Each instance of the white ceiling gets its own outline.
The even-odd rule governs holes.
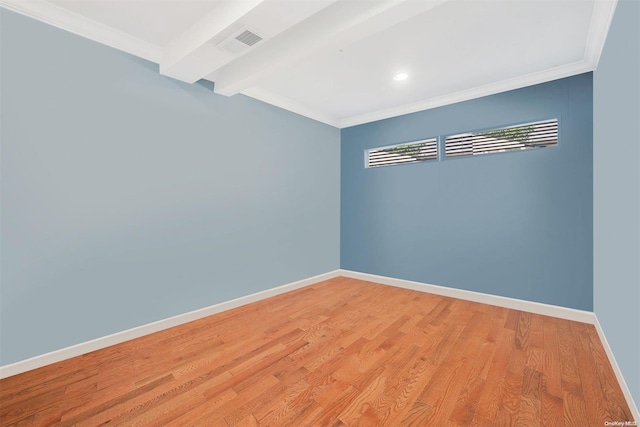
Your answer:
[[[161,74],[191,83],[203,78],[215,82],[214,92],[227,96],[241,93],[337,127],[345,127],[474,98],[595,70],[616,5],[616,0],[156,0],[0,0],[2,6],[157,63]],[[223,48],[225,42],[247,28],[264,39],[239,54]],[[393,76],[402,71],[410,77],[403,81],[394,81]]]

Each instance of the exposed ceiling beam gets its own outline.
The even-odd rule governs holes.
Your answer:
[[[234,56],[207,42],[226,29],[263,2],[265,0],[244,0],[240,1],[232,1],[220,2],[210,11],[192,25],[179,36],[166,46],[160,65],[160,73],[190,83],[197,81],[209,72],[232,59]]]
[[[306,60],[323,55],[399,23],[442,4],[448,0],[415,1],[399,0],[376,0],[364,1],[340,0],[305,20],[303,25],[295,27],[221,68],[206,78],[215,81],[215,92],[228,96],[236,94],[256,85],[267,78]]]

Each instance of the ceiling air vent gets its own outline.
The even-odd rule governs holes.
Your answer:
[[[262,40],[262,37],[261,37],[254,33],[248,30],[246,30],[242,32],[242,33],[235,37],[236,40],[249,46],[252,46]]]
[[[228,37],[221,41],[218,45],[221,48],[235,54],[243,53],[251,48],[258,43],[263,40],[263,37],[246,28],[241,28]]]

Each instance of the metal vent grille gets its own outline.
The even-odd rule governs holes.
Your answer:
[[[242,43],[246,44],[248,46],[252,46],[262,40],[262,37],[261,37],[254,33],[248,30],[246,30],[242,32],[242,33],[235,37],[235,39]]]
[[[373,167],[393,165],[418,162],[432,160],[437,160],[437,137],[425,140],[368,150],[366,157],[366,167]]]
[[[461,134],[445,137],[445,157],[455,157],[520,150],[552,146],[556,146],[558,142],[558,119],[543,121],[479,132]]]

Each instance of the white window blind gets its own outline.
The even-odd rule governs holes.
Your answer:
[[[429,139],[403,144],[367,150],[366,163],[366,167],[373,167],[393,165],[418,162],[432,160],[437,160],[438,156],[437,151],[437,138]]]
[[[445,157],[453,157],[464,156],[520,150],[552,146],[556,146],[558,142],[558,119],[543,121],[479,132],[461,134],[445,137]]]

